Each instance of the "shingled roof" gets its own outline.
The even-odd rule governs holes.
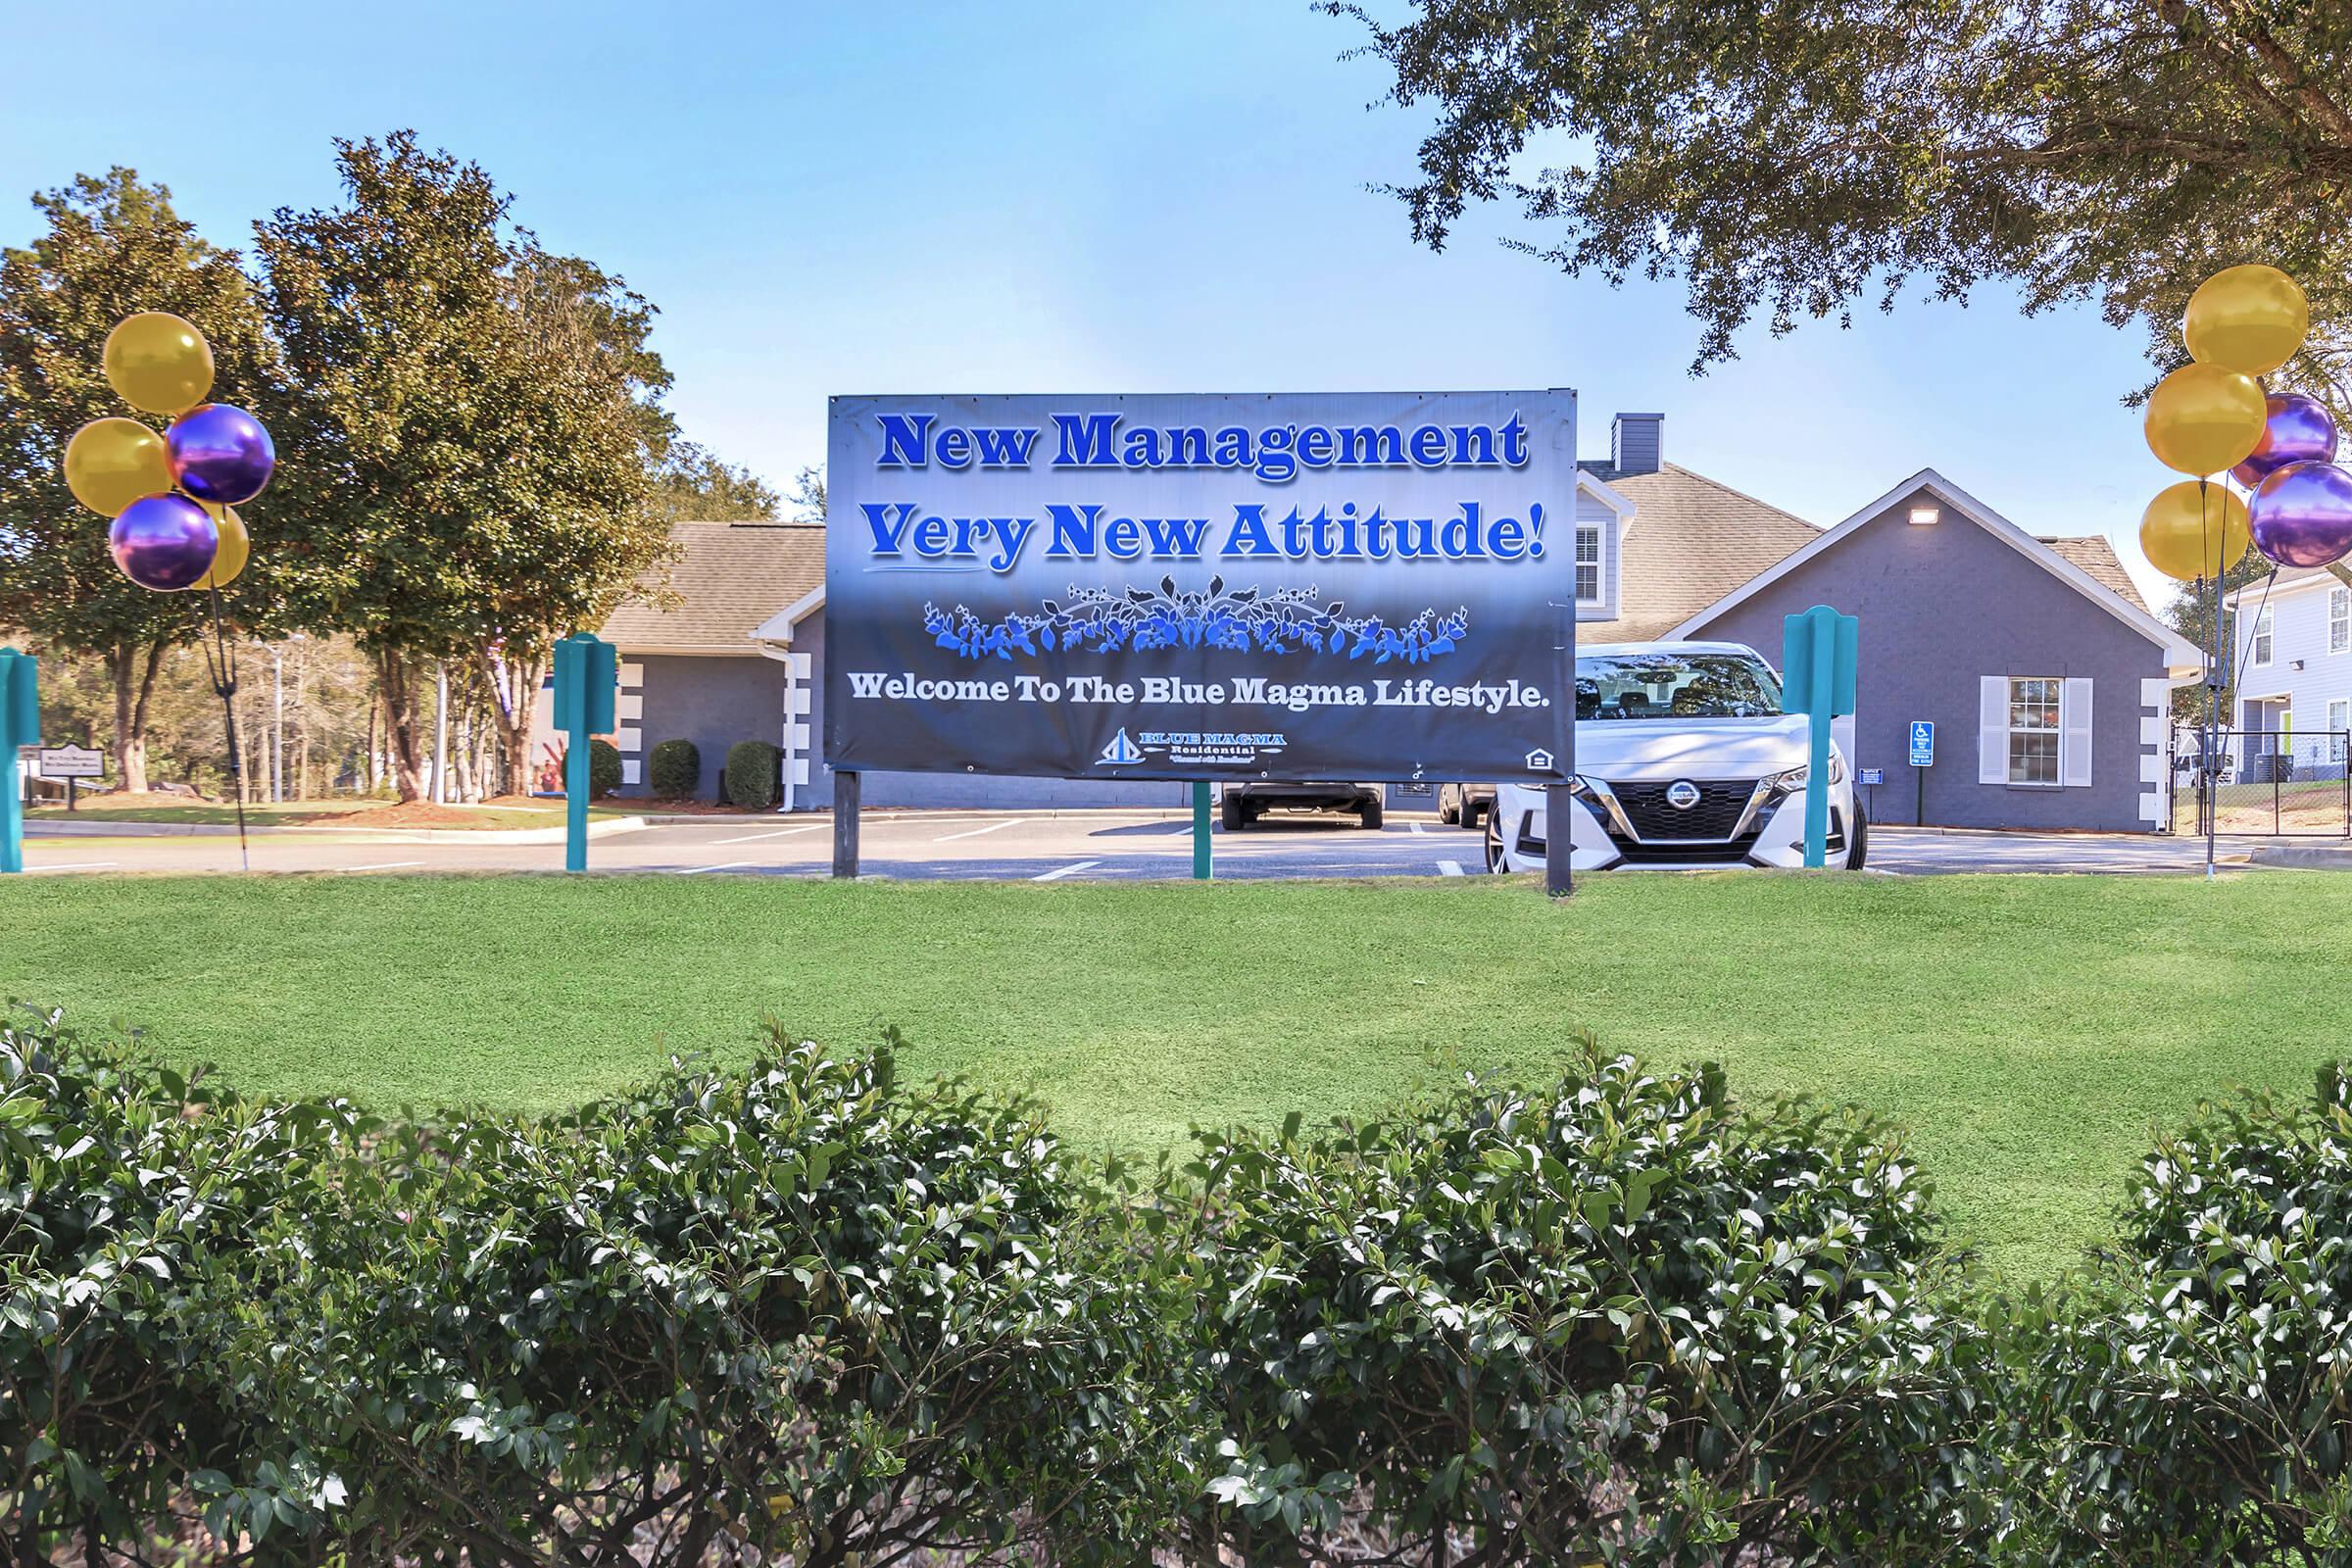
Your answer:
[[[2038,541],[2144,613],[2148,609],[2136,585],[2107,538],[2097,535],[2074,537],[2039,537]]]
[[[602,632],[623,652],[755,656],[752,632],[780,609],[796,602],[824,581],[824,527],[820,524],[799,524],[688,521],[672,526],[673,560],[668,570],[668,609],[661,608],[661,573],[648,574],[642,596],[622,603]]]
[[[1819,530],[1803,519],[1669,462],[1655,472],[1624,473],[1608,466],[1587,465],[1588,470],[1637,506],[1621,548],[1619,616],[1605,622],[1579,622],[1576,635],[1581,642],[1638,641],[1655,638],[1719,600],[1816,537]]]

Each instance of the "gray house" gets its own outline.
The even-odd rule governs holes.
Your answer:
[[[2151,830],[2166,820],[2165,749],[2171,689],[2197,671],[2196,650],[2149,612],[2104,539],[2035,539],[1931,468],[1914,475],[1747,581],[1672,626],[1666,636],[1744,641],[1778,661],[1784,616],[1823,603],[1861,618],[1862,658],[1849,750],[1875,821],[1980,827]],[[1934,762],[1916,769],[1907,760],[1913,722],[1934,724]]]
[[[1661,416],[1619,415],[1609,460],[1580,469],[1577,541],[1579,639],[1591,642],[1707,636],[1748,642],[1778,662],[1782,615],[1824,602],[1863,618],[1864,657],[1858,715],[1840,728],[1854,761],[1886,781],[1866,788],[1875,820],[1972,826],[2144,829],[2162,822],[2163,719],[2172,684],[2195,671],[2195,652],[2150,615],[2105,539],[2034,539],[1932,471],[1919,473],[1830,531],[1665,460]],[[833,783],[821,757],[825,611],[821,525],[681,523],[667,585],[620,608],[605,628],[622,652],[624,794],[645,794],[643,752],[664,739],[693,739],[702,753],[701,799],[715,798],[726,749],[744,739],[773,740],[783,749],[787,810],[830,807]],[[866,773],[862,799],[870,806],[1041,808],[1116,806],[1181,808],[1188,786],[1164,781],[1015,779],[949,774]],[[1909,722],[1923,718],[1936,725],[1936,760],[1921,785],[1906,762]]]

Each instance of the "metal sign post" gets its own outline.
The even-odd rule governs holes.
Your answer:
[[[33,656],[0,648],[0,758],[11,767],[6,789],[0,792],[0,873],[20,873],[24,870],[22,781],[16,767],[20,748],[39,746],[40,730],[37,697],[37,662]]]
[[[1935,754],[1935,723],[1928,720],[1912,720],[1909,725],[1908,760],[1915,773],[1915,810],[1914,825],[1925,825],[1924,808],[1924,783],[1927,769],[1933,766]]]
[[[556,724],[567,733],[566,775],[567,831],[565,867],[568,872],[586,870],[587,814],[592,784],[591,742],[593,735],[612,731],[616,724],[617,656],[613,646],[588,633],[577,633],[557,643],[554,652]]]
[[[1786,617],[1783,674],[1787,706],[1810,717],[1810,744],[1806,793],[1804,862],[1809,869],[1826,865],[1832,719],[1854,711],[1858,663],[1858,620],[1825,606]]]

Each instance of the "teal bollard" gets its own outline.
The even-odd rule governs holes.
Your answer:
[[[617,656],[613,646],[584,631],[557,642],[554,651],[556,724],[566,733],[565,787],[567,809],[566,871],[586,870],[587,818],[591,784],[590,741],[595,734],[612,731],[616,722]]]
[[[41,741],[37,695],[37,660],[31,655],[0,648],[0,761],[6,762],[4,800],[0,800],[0,873],[20,873],[24,870],[22,784],[16,769],[19,748],[37,747]]]
[[[1805,820],[1804,864],[1812,869],[1825,866],[1829,797],[1829,764],[1833,718],[1854,712],[1858,667],[1858,619],[1826,606],[1818,606],[1786,617],[1783,665],[1784,705],[1788,711],[1806,713],[1810,720]]]
[[[1212,880],[1212,862],[1210,786],[1207,781],[1195,781],[1192,785],[1193,830],[1193,875],[1196,880]]]

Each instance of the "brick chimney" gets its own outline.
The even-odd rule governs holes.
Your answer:
[[[1613,417],[1611,464],[1620,474],[1653,473],[1659,471],[1663,464],[1662,441],[1663,415],[1659,413],[1619,413]]]

